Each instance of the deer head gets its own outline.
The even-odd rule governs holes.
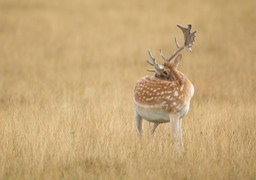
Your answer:
[[[153,72],[155,72],[155,76],[158,78],[169,80],[177,80],[177,77],[174,76],[176,75],[170,72],[175,72],[175,71],[181,60],[181,54],[178,55],[178,53],[182,51],[184,49],[190,51],[192,51],[192,47],[195,41],[195,35],[196,31],[195,30],[192,34],[190,31],[192,27],[193,26],[189,24],[187,29],[179,25],[176,25],[182,30],[184,37],[184,43],[181,47],[177,41],[176,37],[175,39],[175,43],[177,48],[175,52],[168,58],[164,55],[161,49],[160,50],[160,54],[163,59],[164,59],[165,63],[162,65],[158,64],[152,54],[150,50],[148,48],[149,57],[150,55],[150,60],[146,61],[151,65],[154,66],[155,69],[148,69],[148,71]],[[176,57],[173,63],[170,63],[170,61],[175,57]]]

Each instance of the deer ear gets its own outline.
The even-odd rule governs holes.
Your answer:
[[[180,62],[181,62],[182,56],[180,53],[175,59],[174,62],[175,67],[177,68]]]

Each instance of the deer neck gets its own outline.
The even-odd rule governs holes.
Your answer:
[[[186,76],[182,73],[177,70],[173,70],[175,69],[171,70],[170,75],[170,80],[177,81],[178,81],[179,84],[182,84],[184,82],[184,78],[186,78]]]
[[[189,97],[191,98],[194,94],[194,87],[190,80],[181,72],[179,71],[178,70],[179,76],[182,80],[181,87],[181,89],[185,89],[184,90],[188,96]]]
[[[172,73],[172,75],[175,79],[176,83],[177,81],[177,86],[180,87],[181,90],[185,89],[184,90],[184,92],[187,92],[185,93],[189,95],[188,96],[192,97],[194,93],[194,87],[190,80],[181,72],[177,70],[174,70]]]

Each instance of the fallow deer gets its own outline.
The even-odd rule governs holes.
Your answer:
[[[168,58],[164,56],[162,51],[160,48],[160,55],[165,61],[163,65],[158,64],[152,54],[150,50],[148,50],[150,60],[147,61],[150,65],[154,66],[154,70],[149,70],[147,71],[155,72],[155,76],[149,76],[143,77],[137,81],[134,91],[134,112],[135,124],[138,132],[141,137],[142,131],[142,125],[143,119],[153,123],[152,130],[152,134],[154,134],[156,129],[159,124],[164,123],[170,122],[172,130],[173,137],[175,144],[179,147],[183,147],[182,136],[182,131],[181,127],[182,123],[182,118],[188,113],[190,105],[190,101],[194,93],[194,88],[192,84],[188,78],[181,72],[177,68],[181,60],[182,55],[178,53],[184,49],[192,51],[192,47],[195,41],[195,36],[196,30],[192,34],[190,31],[192,26],[188,24],[188,28],[181,27],[180,25],[176,25],[182,30],[184,37],[184,44],[180,46],[175,37],[175,42],[177,47],[176,51]],[[173,58],[174,60],[172,63],[170,62]]]

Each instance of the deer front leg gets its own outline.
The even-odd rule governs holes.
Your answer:
[[[182,127],[182,120],[183,119],[179,118],[179,125],[180,131],[179,129],[180,133],[180,144],[181,142],[180,146],[181,144],[181,150],[184,151],[183,140]]]
[[[181,124],[181,120],[178,115],[174,114],[170,114],[169,116],[170,120],[170,123],[172,131],[172,135],[174,143],[175,146],[178,151],[182,151],[183,150],[182,133]]]
[[[135,109],[134,114],[135,126],[137,130],[139,138],[140,137],[142,136],[142,121],[143,121],[142,117],[138,114],[136,110]]]

